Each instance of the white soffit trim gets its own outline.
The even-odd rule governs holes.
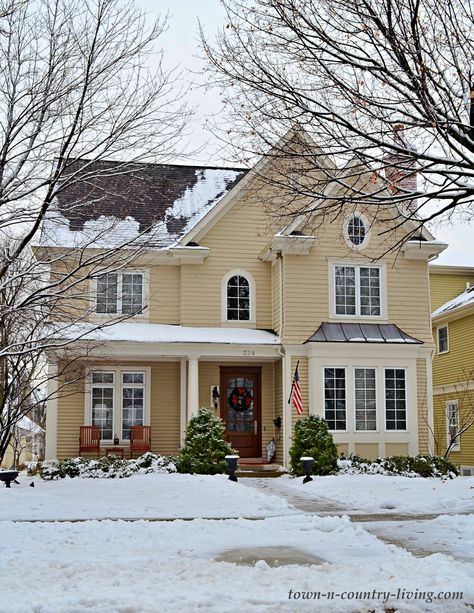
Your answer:
[[[448,247],[449,244],[434,240],[427,241],[413,240],[409,240],[401,246],[401,252],[403,252],[406,259],[425,260],[431,259],[438,256],[441,253]]]

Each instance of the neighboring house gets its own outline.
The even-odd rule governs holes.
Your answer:
[[[3,459],[2,466],[6,468],[11,468],[26,464],[27,462],[38,461],[42,459],[44,454],[44,441],[45,431],[35,422],[27,416],[23,416],[18,422],[13,431],[12,439]]]
[[[462,429],[468,428],[456,439],[450,455],[451,460],[462,467],[464,474],[474,474],[474,268],[454,266],[434,266],[430,267],[430,283],[431,287],[433,335],[437,345],[433,363],[433,385],[435,416],[434,432],[437,451],[441,456],[445,453],[448,442]]]
[[[126,207],[132,179],[122,176],[124,203],[118,208],[115,197],[96,198],[99,187],[89,184],[84,190],[97,205],[79,220],[69,215],[67,204],[78,196],[65,190],[57,203],[64,225],[55,235],[53,220],[47,225],[41,242],[49,251],[71,243],[102,215],[119,217],[131,232],[152,221],[159,230],[150,235],[150,247],[129,269],[101,276],[94,285],[96,318],[145,310],[128,321],[88,336],[101,342],[92,372],[71,392],[47,403],[46,459],[77,456],[80,425],[99,424],[105,448],[116,434],[126,448],[131,425],[150,424],[153,452],[175,455],[183,439],[187,420],[202,406],[212,407],[224,419],[227,438],[244,458],[261,458],[273,437],[277,444],[276,462],[285,463],[297,414],[287,405],[295,369],[298,363],[304,413],[325,416],[340,451],[371,457],[429,451],[429,424],[432,420],[431,360],[433,348],[430,320],[428,262],[446,247],[425,230],[414,235],[415,224],[408,221],[394,234],[384,235],[388,222],[373,219],[367,210],[348,208],[345,214],[315,227],[302,216],[290,223],[275,216],[275,210],[286,205],[279,185],[271,185],[272,161],[266,157],[251,170],[149,165],[136,168],[135,175],[145,177],[150,190],[142,199],[134,193],[133,203]],[[374,260],[387,251],[388,243],[409,236],[397,251]],[[373,175],[364,178],[365,189],[379,189]],[[118,188],[101,183],[106,195]],[[57,365],[50,363],[50,373],[54,373]]]

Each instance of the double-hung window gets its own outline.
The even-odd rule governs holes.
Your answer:
[[[357,431],[372,431],[376,430],[376,368],[354,368],[355,406],[355,427]]]
[[[406,373],[405,369],[391,368],[385,369],[385,408],[386,430],[407,430],[407,394]]]
[[[352,316],[381,316],[381,268],[376,266],[342,265],[334,265],[334,307],[335,315]]]
[[[458,434],[459,430],[459,406],[457,400],[450,400],[446,402],[447,433],[447,447],[452,443],[451,450],[454,451],[460,451],[460,442]]]
[[[324,392],[325,414],[325,419],[330,430],[346,430],[346,372],[345,368],[324,368]]]
[[[121,440],[128,440],[130,435],[130,427],[140,425],[145,425],[146,403],[146,371],[121,369],[106,371],[94,371],[91,375],[91,424],[100,427],[102,440],[111,441],[116,433]]]
[[[103,314],[128,314],[133,315],[142,313],[143,309],[144,283],[144,275],[140,272],[109,272],[101,275],[97,277],[96,288],[96,312]]]
[[[448,325],[446,325],[437,329],[438,345],[438,353],[440,354],[449,352]]]

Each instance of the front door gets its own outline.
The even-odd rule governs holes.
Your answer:
[[[261,369],[253,367],[242,368],[238,367],[220,367],[220,396],[221,416],[224,422],[226,440],[238,451],[241,458],[254,458],[261,457],[261,408],[260,381]]]

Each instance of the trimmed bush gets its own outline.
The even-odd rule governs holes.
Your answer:
[[[313,415],[297,420],[294,431],[293,443],[289,453],[290,455],[291,473],[295,476],[299,476],[303,475],[300,458],[304,456],[310,456],[314,458],[313,470],[313,474],[318,475],[326,475],[335,473],[337,469],[337,448],[325,420]]]
[[[125,460],[112,455],[96,459],[87,459],[79,457],[64,460],[60,462],[55,462],[48,466],[42,466],[40,470],[41,477],[46,480],[58,479],[68,477],[72,478],[76,477],[87,478],[125,478],[137,474],[160,473],[171,473],[176,472],[176,467],[173,458],[161,456],[148,452],[136,459],[130,460]]]
[[[236,453],[224,439],[224,426],[222,420],[207,408],[201,408],[196,416],[192,417],[187,425],[184,446],[180,449],[177,459],[177,468],[180,473],[203,474],[217,474],[226,472],[227,466],[225,455]]]
[[[457,467],[448,460],[439,456],[419,455],[414,457],[410,456],[393,456],[385,458],[378,458],[372,461],[352,454],[347,458],[342,454],[338,462],[338,468],[340,473],[345,474],[381,474],[391,476],[396,475],[410,477],[430,477],[453,478],[459,475]]]

